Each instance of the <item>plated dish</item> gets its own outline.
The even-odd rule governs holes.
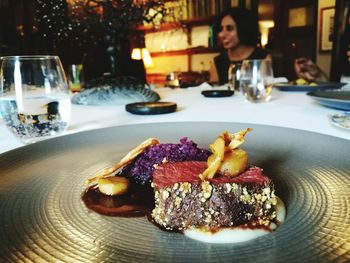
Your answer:
[[[320,90],[335,89],[340,89],[343,85],[344,87],[345,83],[331,82],[320,82],[312,85],[306,84],[296,84],[284,83],[274,84],[274,87],[280,90],[281,91],[287,91],[304,92],[308,92]]]
[[[344,110],[350,110],[350,91],[313,91],[315,92],[310,92],[306,94],[311,97],[320,104],[329,107]]]
[[[132,149],[116,164],[98,173],[87,180],[88,186],[84,191],[82,198],[89,209],[104,215],[126,217],[145,215],[160,229],[184,234],[189,237],[203,242],[214,243],[236,243],[249,240],[272,233],[284,220],[286,212],[283,201],[275,195],[275,189],[273,181],[264,173],[262,168],[255,166],[249,162],[249,154],[241,146],[245,140],[245,136],[253,130],[249,128],[233,133],[224,130],[207,148],[199,148],[195,142],[187,137],[182,137],[178,143],[163,143],[155,138],[148,138]]]
[[[131,125],[84,132],[52,139],[31,145],[0,155],[0,199],[2,215],[0,219],[0,261],[38,260],[55,261],[110,261],[157,262],[161,261],[184,262],[188,261],[199,262],[246,261],[269,262],[315,262],[335,260],[346,261],[348,254],[347,246],[349,238],[350,202],[348,198],[350,180],[348,156],[350,145],[350,141],[320,134],[291,129],[249,124],[254,131],[245,142],[245,149],[250,153],[251,163],[263,168],[275,183],[277,194],[285,203],[288,211],[286,220],[275,232],[245,243],[233,244],[208,244],[190,239],[181,234],[163,231],[151,224],[146,217],[128,218],[118,218],[105,216],[92,212],[84,205],[81,196],[87,178],[112,165],[119,160],[135,145],[149,137],[156,137],[163,142],[177,142],[181,134],[197,140],[198,147],[204,147],[211,143],[222,130],[240,130],[246,128],[248,124],[197,122],[199,123],[171,123]]]

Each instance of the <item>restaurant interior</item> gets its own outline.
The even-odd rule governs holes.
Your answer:
[[[123,31],[115,43],[115,63],[129,60],[125,65],[133,64],[136,70],[115,66],[120,75],[133,74],[141,78],[146,78],[148,83],[164,86],[171,73],[181,74],[183,85],[197,84],[207,80],[213,58],[221,52],[222,48],[217,36],[217,18],[219,13],[229,6],[240,6],[248,8],[258,15],[260,34],[259,46],[269,50],[273,56],[275,76],[282,76],[292,80],[296,78],[293,65],[295,58],[305,57],[315,61],[331,80],[336,81],[340,77],[337,68],[337,60],[340,54],[339,40],[334,33],[334,49],[329,42],[322,45],[322,18],[325,11],[337,9],[334,27],[328,23],[327,27],[338,29],[345,1],[325,0],[291,0],[287,1],[269,0],[204,1],[161,1],[163,10],[156,11],[144,2],[158,2],[156,1],[128,1],[141,4],[152,12],[160,12],[152,20],[148,17],[141,15],[127,21],[126,17],[117,17],[124,8],[126,13],[133,10],[118,6],[110,7],[103,1],[89,1],[91,19],[96,19],[95,14],[101,19],[107,19],[105,15],[109,10],[114,13],[112,31]],[[69,29],[74,15],[76,20],[87,23],[87,13],[77,7],[85,5],[84,1],[71,1],[0,0],[0,55],[58,54],[65,67],[72,64],[84,64],[85,78],[89,80],[109,71],[107,64],[106,42],[97,41],[102,30],[97,33],[99,25],[86,25],[84,29],[94,36],[95,41],[88,41],[83,32],[73,32],[80,29]],[[132,57],[143,60],[145,71]],[[70,34],[60,34],[60,30],[72,32]],[[121,23],[128,27],[121,30]],[[58,9],[50,10],[59,3]],[[96,72],[96,63],[100,69]],[[142,53],[139,48],[143,48]]]
[[[226,262],[288,263],[311,262],[350,263],[350,0],[0,0],[0,262]]]

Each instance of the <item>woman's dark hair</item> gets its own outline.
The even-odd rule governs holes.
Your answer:
[[[258,24],[258,20],[256,16],[248,9],[241,7],[233,7],[222,12],[219,17],[219,28],[221,27],[221,23],[222,19],[226,16],[230,16],[235,22],[237,27],[238,35],[240,43],[250,46],[256,46],[258,42],[259,32]]]

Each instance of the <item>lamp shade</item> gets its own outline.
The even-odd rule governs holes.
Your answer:
[[[134,48],[132,51],[131,58],[135,60],[140,60],[142,59],[141,54],[141,48]]]
[[[132,51],[131,58],[136,60],[140,60],[142,59],[146,68],[150,68],[155,66],[154,65],[153,61],[149,52],[146,48],[134,48]]]

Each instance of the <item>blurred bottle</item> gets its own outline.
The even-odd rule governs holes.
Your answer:
[[[171,72],[167,75],[166,80],[166,85],[169,87],[174,87],[172,88],[179,87],[180,87],[181,81],[181,72]]]
[[[209,33],[208,42],[208,46],[209,48],[214,47],[215,43],[214,44],[215,39],[214,41],[215,36],[214,33],[215,35],[214,30],[214,25],[210,25],[209,28]]]
[[[81,64],[71,64],[73,65],[69,65],[68,71],[69,85],[70,91],[74,92],[78,92],[81,91],[83,84],[83,65]]]

